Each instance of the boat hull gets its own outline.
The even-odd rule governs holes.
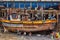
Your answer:
[[[29,32],[38,31],[49,30],[53,30],[56,22],[58,21],[54,20],[48,20],[44,22],[42,21],[32,21],[34,22],[30,21],[14,21],[2,20],[2,25],[4,28],[4,30],[13,31],[13,32],[16,31],[22,31]]]
[[[4,27],[6,30],[15,32],[16,31],[22,31],[29,32],[38,31],[49,30],[53,30],[54,28],[55,27],[51,25],[53,24],[44,24],[36,25],[32,25],[28,24],[30,25],[23,25],[23,27],[21,27],[15,26],[17,27],[9,26],[4,26]]]

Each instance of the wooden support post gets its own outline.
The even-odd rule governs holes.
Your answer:
[[[30,32],[29,35],[30,36],[33,34]]]
[[[4,26],[4,33],[8,32],[8,31]]]

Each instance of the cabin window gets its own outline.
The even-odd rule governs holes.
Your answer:
[[[12,16],[13,19],[17,19],[18,15],[15,13],[13,13]]]
[[[48,14],[43,14],[43,15],[44,18],[42,19],[47,20],[48,18]]]
[[[42,17],[40,13],[32,14],[34,13],[29,13],[29,19],[32,21],[38,20],[42,20]]]
[[[58,15],[54,14],[49,14],[48,19],[56,19],[56,16]]]
[[[2,17],[2,12],[0,12],[0,17]]]
[[[3,13],[0,15],[6,19],[5,17],[7,16],[7,13]]]
[[[58,16],[58,22],[60,22],[60,13]]]

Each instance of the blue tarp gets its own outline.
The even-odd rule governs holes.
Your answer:
[[[19,2],[15,2],[15,8],[19,8]]]
[[[30,7],[30,2],[26,2],[25,5],[26,8]]]
[[[39,2],[37,3],[39,7],[42,6],[40,7],[44,7],[44,3],[43,2]]]
[[[7,2],[7,4],[8,6],[6,7],[11,8],[12,7],[12,3],[11,2]]]
[[[36,2],[32,2],[32,8],[35,9],[33,8],[37,7],[37,3]]]
[[[20,8],[24,8],[24,4],[26,3],[22,2],[20,3],[19,4]]]
[[[5,2],[0,2],[0,5],[4,5],[3,6],[7,7],[11,8],[10,7],[20,8],[24,8],[25,5],[26,8],[30,7],[30,3],[32,4],[32,8],[38,7],[37,6],[38,3],[38,6],[43,6],[41,7],[47,8],[51,6],[55,6],[58,5],[58,2],[6,2],[4,3]],[[9,6],[7,6],[7,5],[8,5]]]

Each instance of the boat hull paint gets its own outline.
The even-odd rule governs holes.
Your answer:
[[[13,31],[22,31],[29,32],[33,31],[31,32],[36,31],[50,30],[53,30],[54,29],[54,25],[56,24],[53,24],[57,22],[57,20],[47,20],[43,22],[44,21],[13,21],[5,20],[0,21],[2,22],[2,26],[4,27],[4,31],[6,28],[6,30]]]
[[[4,26],[4,28],[10,31],[14,31],[12,32],[18,31],[22,31],[29,32],[38,31],[49,30],[50,28],[50,30],[54,29],[54,26],[51,24],[42,24],[38,25],[40,24],[36,25],[32,25],[28,24],[30,25],[23,25],[23,27],[19,26],[21,27],[17,26],[13,27],[15,26]]]

